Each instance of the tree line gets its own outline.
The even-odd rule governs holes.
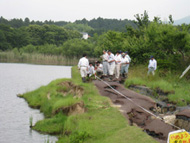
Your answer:
[[[1,16],[0,19],[0,24],[3,24],[8,25],[14,28],[19,28],[24,26],[35,25],[44,25],[44,24],[61,26],[65,26],[70,27],[67,25],[75,24],[79,25],[79,24],[87,26],[88,26],[92,29],[89,31],[88,29],[88,32],[92,35],[95,33],[102,34],[103,32],[107,32],[108,30],[125,31],[126,31],[125,25],[130,25],[133,27],[137,26],[133,23],[135,22],[127,19],[122,20],[114,19],[105,19],[100,17],[96,19],[95,18],[91,20],[86,20],[85,18],[81,20],[77,20],[74,22],[59,21],[45,20],[44,22],[42,21],[36,21],[32,20],[32,22],[29,18],[21,19],[16,19],[16,18],[9,20],[6,19]],[[86,32],[85,30],[84,32]]]
[[[154,17],[153,21],[150,21],[148,14],[146,11],[141,15],[137,14],[135,16],[136,20],[131,24],[125,24],[124,30],[119,29],[121,25],[116,23],[116,30],[112,27],[103,28],[104,26],[106,27],[106,22],[100,22],[98,27],[90,25],[90,22],[95,23],[95,19],[88,21],[84,19],[79,21],[76,21],[72,23],[68,23],[62,26],[51,24],[44,24],[40,25],[34,24],[30,24],[27,26],[22,26],[18,28],[14,28],[8,24],[0,24],[0,50],[4,51],[9,50],[15,49],[21,53],[38,53],[52,55],[61,55],[70,58],[76,57],[79,58],[84,52],[88,54],[89,57],[99,57],[102,53],[102,49],[110,50],[114,53],[119,50],[127,51],[132,58],[132,64],[141,64],[147,62],[150,56],[153,55],[157,60],[160,68],[168,68],[174,70],[178,69],[183,68],[189,64],[190,60],[190,25],[186,25],[174,26],[172,17],[170,14],[168,22],[162,22],[159,17]],[[93,33],[88,40],[82,39],[80,32],[84,32]],[[106,19],[98,18],[98,21],[103,21]],[[99,30],[103,30],[105,32],[96,32]],[[110,20],[110,25],[114,25],[114,21],[112,24]]]

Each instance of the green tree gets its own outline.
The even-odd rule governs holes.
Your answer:
[[[75,30],[81,32],[89,32],[94,30],[94,29],[86,24],[78,24],[74,23],[70,23],[66,25],[65,24],[64,28],[72,30]]]

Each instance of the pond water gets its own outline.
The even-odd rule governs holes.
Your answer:
[[[44,117],[42,113],[41,114],[39,110],[30,108],[25,100],[21,98],[17,97],[17,94],[21,94],[38,88],[43,85],[47,85],[49,83],[53,80],[60,78],[71,78],[71,67],[67,66],[55,66],[23,64],[0,63],[0,143],[44,143],[48,142],[53,143],[57,141],[57,137],[46,135],[40,134],[35,131],[30,129],[30,125],[29,120],[31,116],[33,119],[33,124],[37,122],[38,120],[42,120]]]

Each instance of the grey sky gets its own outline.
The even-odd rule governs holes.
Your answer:
[[[134,15],[138,13],[141,14],[146,10],[147,10],[151,20],[155,16],[161,17],[161,20],[166,20],[171,13],[174,20],[176,20],[190,15],[190,0],[0,0],[0,15],[7,19],[18,18],[23,18],[27,17],[31,20],[38,20],[42,21],[47,20],[61,21],[59,20],[68,21],[72,21],[79,20],[85,18],[89,20],[100,17],[106,18],[127,19],[134,20]]]

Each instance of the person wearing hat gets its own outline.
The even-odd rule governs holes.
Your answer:
[[[85,82],[86,80],[87,73],[89,64],[89,62],[87,58],[86,59],[87,55],[85,54],[83,54],[83,57],[79,60],[78,65],[78,69],[80,70],[81,78],[82,76],[82,81]]]
[[[121,62],[121,56],[120,51],[117,51],[116,55],[115,56],[115,78],[118,79],[119,79],[120,74]]]
[[[157,62],[154,58],[154,56],[150,56],[150,58],[148,68],[148,76],[151,72],[153,76],[154,74],[155,76],[155,71],[157,68]]]
[[[106,76],[108,75],[108,53],[104,50],[103,49],[103,54],[102,58],[103,62],[103,75]]]
[[[115,68],[115,58],[112,52],[109,50],[108,53],[108,71],[110,76],[113,77],[114,72]]]

